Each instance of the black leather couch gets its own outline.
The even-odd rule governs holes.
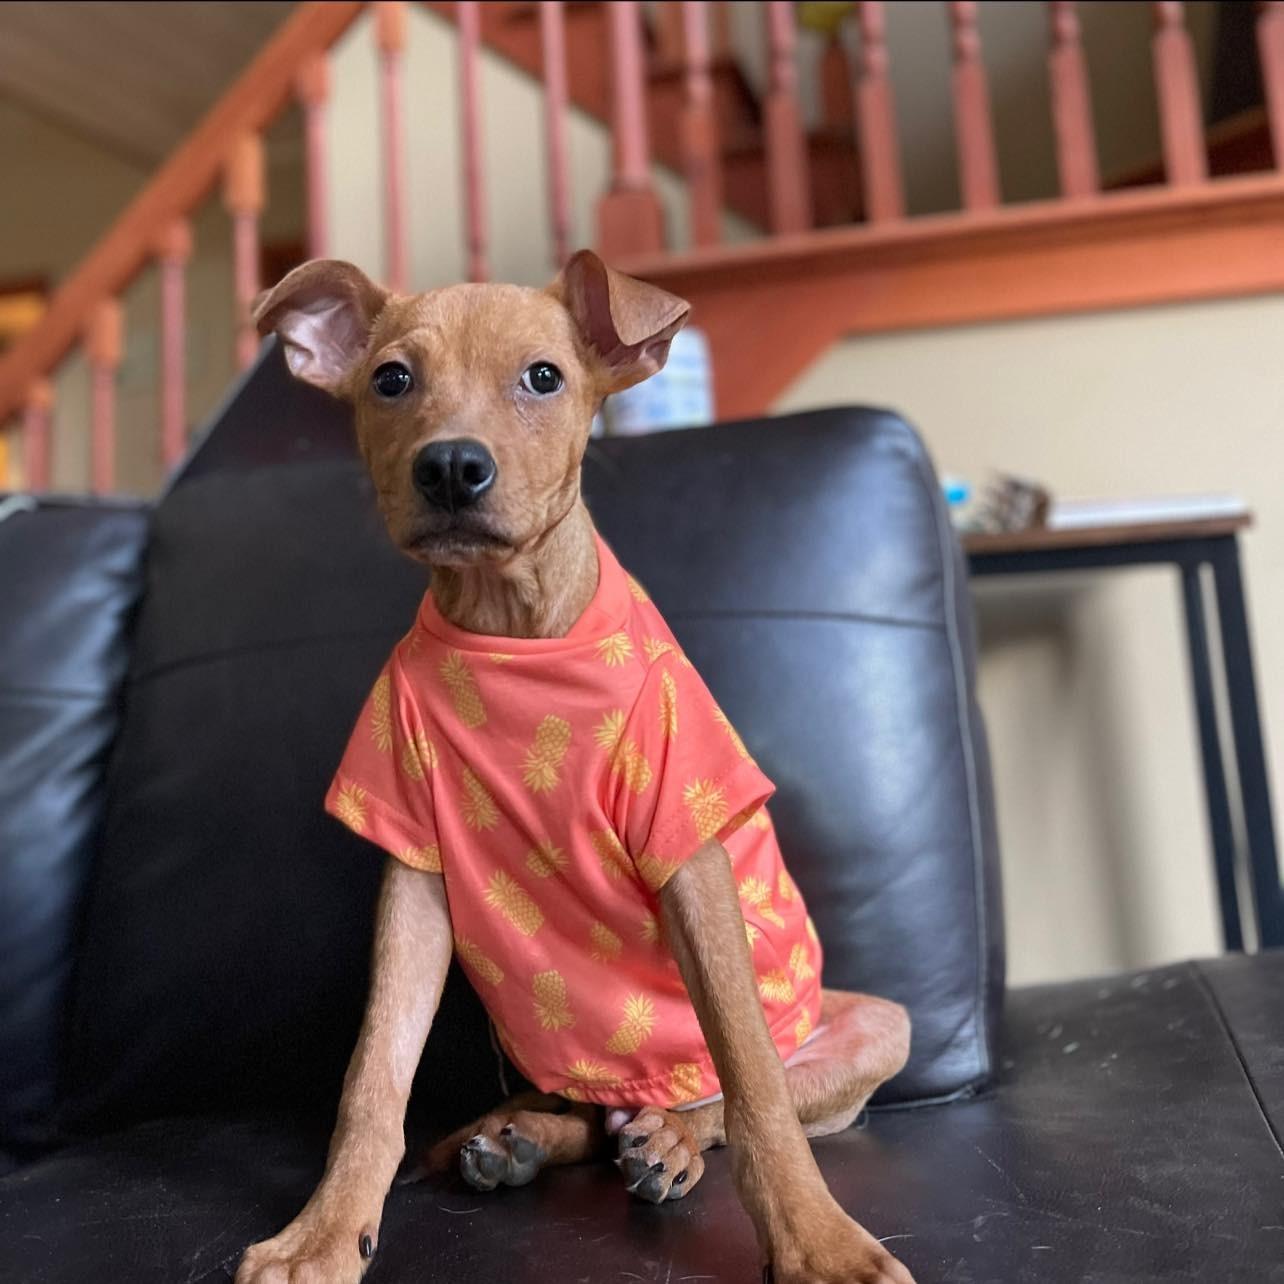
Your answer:
[[[198,1284],[230,1278],[242,1249],[288,1221],[315,1184],[362,1001],[379,856],[321,813],[320,799],[361,699],[424,586],[384,541],[339,408],[288,379],[271,348],[157,506],[61,500],[9,512],[0,532],[0,1281]],[[922,444],[893,414],[851,408],[593,446],[585,485],[603,532],[649,589],[779,788],[775,819],[827,946],[826,983],[891,995],[911,1007],[914,1057],[863,1125],[816,1146],[836,1196],[928,1284],[937,1281],[1265,1281],[1284,1278],[1284,958],[1235,958],[1004,994],[999,868],[984,736],[974,698],[971,614],[963,566]],[[609,1166],[548,1172],[529,1188],[480,1196],[453,1182],[394,1190],[369,1281],[740,1281],[757,1279],[752,1231],[736,1203],[722,1153],[692,1199],[659,1209],[629,1200]],[[498,1099],[498,1068],[476,1000],[454,976],[421,1068],[408,1131],[427,1137]]]

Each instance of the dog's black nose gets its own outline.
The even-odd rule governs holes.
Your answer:
[[[494,483],[497,472],[496,463],[487,449],[478,441],[467,439],[454,439],[430,443],[417,454],[412,467],[414,484],[423,497],[433,506],[452,511],[474,505]]]

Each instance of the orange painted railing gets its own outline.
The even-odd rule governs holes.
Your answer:
[[[573,246],[567,114],[574,105],[609,123],[613,145],[612,177],[597,203],[597,247],[632,270],[690,294],[711,340],[724,412],[759,411],[822,346],[845,333],[1284,287],[1284,254],[1275,247],[1284,179],[1284,1],[1258,5],[1258,44],[1274,169],[1243,180],[1210,180],[1194,54],[1181,3],[1155,3],[1151,52],[1166,184],[1144,192],[1102,192],[1077,5],[1048,4],[1048,84],[1061,197],[1023,206],[1004,205],[976,3],[941,5],[951,39],[949,79],[961,209],[949,215],[908,217],[886,33],[887,6],[871,0],[852,6],[857,51],[851,62],[840,33],[831,36],[820,65],[823,130],[847,149],[823,153],[803,122],[795,7],[786,0],[763,0],[761,34],[766,76],[761,98],[729,124],[728,101],[744,103],[748,88],[730,53],[726,6],[701,0],[669,0],[647,12],[637,2],[505,4],[461,0],[425,6],[456,23],[462,141],[460,185],[468,276],[485,280],[491,253],[482,149],[480,52],[488,47],[542,79],[551,261],[563,263]],[[302,111],[307,252],[327,253],[325,144],[330,49],[367,5],[304,2],[62,285],[39,324],[0,361],[0,420],[20,436],[26,485],[49,487],[57,416],[51,377],[70,352],[82,350],[90,368],[90,473],[94,491],[115,488],[117,375],[123,358],[122,293],[145,267],[159,269],[161,323],[156,368],[160,457],[169,468],[187,449],[186,270],[193,248],[193,214],[217,186],[232,226],[235,354],[243,368],[258,350],[249,310],[261,283],[259,223],[267,200],[263,132],[290,101]],[[377,50],[385,278],[397,288],[409,287],[411,254],[405,167],[408,126],[402,97],[407,5],[373,4]],[[692,245],[681,252],[669,245],[653,168],[658,161],[686,179]],[[824,183],[838,156],[840,180],[860,193],[857,222],[838,228]],[[721,243],[727,210],[758,219],[763,237],[734,247]]]

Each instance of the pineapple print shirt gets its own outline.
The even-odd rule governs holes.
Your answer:
[[[683,654],[648,596],[599,540],[600,582],[592,604],[566,637],[553,640],[485,637],[454,628],[426,595],[415,626],[396,648],[366,702],[326,801],[331,814],[408,865],[444,874],[458,956],[487,1008],[511,1059],[539,1089],[610,1106],[679,1106],[720,1092],[706,1045],[675,962],[659,931],[657,893],[678,867],[712,836],[722,840],[731,856],[765,1015],[782,1058],[790,1056],[809,1034],[819,1014],[821,951],[803,902],[784,865],[764,803],[774,789]]]

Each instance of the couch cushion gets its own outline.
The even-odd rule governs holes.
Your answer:
[[[391,645],[410,623],[424,580],[394,552],[380,526],[360,466],[337,451],[333,410],[311,441],[314,401],[267,394],[286,373],[272,356],[262,363],[159,510],[100,867],[88,918],[72,1067],[78,1119],[103,1125],[162,1111],[233,1106],[311,1096],[331,1109],[360,1013],[379,856],[320,812],[320,800],[359,707]],[[916,1024],[914,1061],[888,1096],[913,1100],[965,1091],[986,1079],[1002,958],[987,766],[971,689],[970,622],[959,562],[928,461],[914,434],[894,416],[853,409],[593,446],[585,486],[601,529],[653,595],[779,786],[779,832],[829,948],[826,983],[887,993],[910,1004]],[[433,1045],[452,1047],[449,1068],[424,1061],[438,1107],[462,1109],[493,1076],[483,1022],[461,997],[462,1027],[439,1021]],[[246,397],[283,417],[272,427],[245,424]]]
[[[77,916],[101,819],[106,755],[118,728],[118,697],[127,662],[130,620],[141,586],[149,512],[136,504],[16,497],[3,502],[8,514],[0,523],[0,654],[5,658],[0,673],[0,1149],[22,1150],[48,1144],[54,1137],[52,1119]]]
[[[1004,1025],[1002,1082],[992,1095],[935,1109],[875,1113],[868,1125],[815,1143],[818,1162],[840,1203],[901,1256],[918,1280],[1056,1284],[1141,1284],[1282,1279],[1278,1206],[1284,1159],[1240,1066],[1235,1018],[1217,1008],[1197,966],[1183,965],[1149,973],[1015,992]],[[281,1117],[161,1120],[67,1150],[0,1181],[0,1278],[67,1284],[102,1278],[150,1284],[226,1282],[246,1245],[276,1231],[301,1208],[322,1169],[326,1130]],[[427,1278],[456,1281],[756,1280],[753,1234],[734,1200],[726,1151],[715,1151],[700,1187],[681,1203],[657,1208],[628,1199],[609,1164],[550,1171],[528,1187],[480,1195],[454,1183],[396,1188],[389,1201],[368,1284],[398,1284]],[[1276,995],[1277,972],[1248,959],[1239,987]],[[1277,1003],[1259,1035],[1277,1050],[1284,1045],[1284,1023]]]

